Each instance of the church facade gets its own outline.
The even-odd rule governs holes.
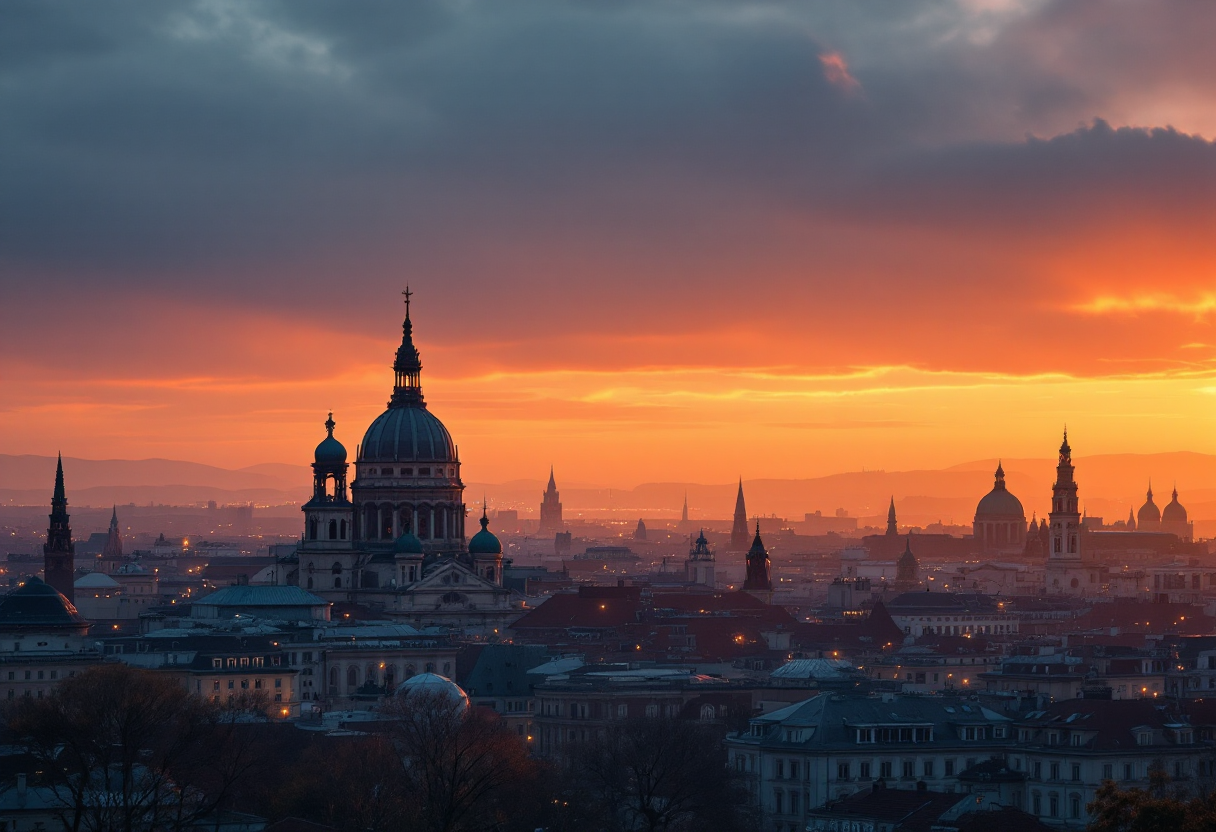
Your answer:
[[[383,615],[418,627],[444,626],[487,635],[502,628],[516,614],[502,580],[502,547],[483,514],[480,531],[466,543],[466,516],[458,450],[447,428],[428,408],[422,393],[420,355],[414,344],[407,289],[402,342],[395,355],[393,392],[383,413],[370,424],[355,452],[354,479],[348,483],[350,468],[346,447],[336,438],[332,413],[325,423],[326,435],[314,452],[312,497],[303,505],[304,531],[297,549],[294,583],[331,601],[362,604]]]

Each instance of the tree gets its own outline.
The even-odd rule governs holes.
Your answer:
[[[712,728],[692,721],[650,718],[615,723],[587,746],[576,761],[572,772],[574,794],[584,788],[600,829],[609,830],[645,829],[653,832],[708,828],[723,830],[744,828],[738,809],[747,801],[728,766],[719,736]]]
[[[47,774],[48,784],[58,798],[60,818],[70,832],[142,832],[149,829],[182,830],[219,807],[231,786],[255,764],[256,743],[239,741],[234,729],[234,713],[188,693],[178,681],[164,674],[119,664],[94,667],[61,683],[47,698],[23,700],[14,708],[9,727]],[[238,703],[237,708],[257,707],[257,703]]]
[[[1097,790],[1094,801],[1087,806],[1092,819],[1087,828],[1088,832],[1209,832],[1216,828],[1216,793],[1211,792],[1191,797],[1170,789],[1168,776],[1157,767],[1150,772],[1150,785],[1148,789],[1121,789],[1113,782],[1107,781]]]
[[[529,758],[524,744],[494,712],[470,707],[443,694],[416,692],[389,700],[383,712],[392,719],[388,735],[400,759],[408,810],[408,827],[429,832],[471,832],[517,828],[535,828],[529,817],[536,817],[539,766]]]

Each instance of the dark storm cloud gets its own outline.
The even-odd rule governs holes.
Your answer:
[[[1086,128],[1060,143],[1024,142],[1008,135],[1009,122],[1090,121],[1082,80],[1033,63],[1033,50],[1043,37],[1064,37],[1092,21],[1057,5],[1002,21],[943,2],[873,7],[689,3],[254,3],[201,2],[193,4],[4,4],[0,25],[0,251],[7,282],[35,273],[67,284],[103,273],[121,284],[153,283],[162,292],[194,294],[200,272],[215,286],[257,295],[243,274],[262,264],[268,296],[285,283],[317,279],[290,266],[315,257],[389,252],[419,266],[494,238],[536,236],[636,238],[644,248],[661,234],[673,250],[764,224],[764,211],[916,222],[928,217],[969,224],[979,198],[1050,200],[1059,180],[1086,169],[1118,192],[1125,170],[1150,169],[1167,200],[1175,185],[1195,197],[1184,166],[1170,164],[1182,146],[1202,155],[1188,138]],[[821,56],[840,47],[861,85],[852,92],[825,78]]]

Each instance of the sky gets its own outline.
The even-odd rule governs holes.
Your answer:
[[[1215,11],[1207,3],[974,0],[870,3],[627,2],[225,2],[79,4],[12,0],[0,9],[0,452],[103,458],[172,457],[235,468],[265,462],[308,462],[329,409],[350,449],[386,402],[408,283],[428,403],[454,434],[467,478],[487,482],[543,477],[552,463],[570,480],[623,487],[649,481],[816,476],[845,470],[938,468],[982,457],[1052,457],[1067,423],[1075,454],[1216,449],[1216,223]]]

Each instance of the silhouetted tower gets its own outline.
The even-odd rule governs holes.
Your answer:
[[[633,535],[634,539],[643,541],[647,540],[647,529],[642,519],[640,519]]]
[[[44,547],[44,572],[45,582],[65,596],[70,601],[74,601],[74,548],[68,514],[61,454],[58,460],[53,498],[46,543]]]
[[[689,533],[692,527],[689,519],[687,493],[684,498],[680,522],[677,527],[677,530],[683,533]]]
[[[908,534],[905,551],[898,560],[896,566],[896,583],[902,587],[918,584],[919,563],[910,548],[911,534]]]
[[[885,534],[888,536],[898,536],[898,531],[896,513],[893,496],[891,498],[887,519],[887,526]]]
[[[120,531],[116,513],[116,506],[114,506],[112,512],[112,516],[109,527],[107,540],[101,555],[101,560],[118,561],[123,558],[123,551]]]
[[[746,561],[746,576],[743,591],[772,591],[772,586],[770,576],[770,561],[760,535],[759,523],[757,521],[755,537],[747,554]]]
[[[1060,448],[1056,482],[1053,486],[1052,510],[1049,515],[1050,543],[1048,551],[1049,559],[1081,560],[1080,536],[1080,520],[1077,497],[1078,486],[1074,479],[1074,467],[1071,460],[1071,452],[1065,429],[1063,443]]]
[[[560,532],[564,526],[562,511],[562,505],[560,501],[553,470],[551,465],[551,472],[546,490],[543,495],[540,511],[539,532],[544,533]]]
[[[749,532],[748,531],[747,516],[741,478],[738,489],[731,536],[731,551],[744,551],[748,545]]]
[[[1126,525],[1126,529],[1129,531],[1135,531],[1137,527],[1134,514],[1134,508],[1129,507],[1129,516]]]
[[[702,530],[689,552],[689,556],[685,563],[686,573],[686,578],[689,582],[713,587],[715,583],[715,559]]]

